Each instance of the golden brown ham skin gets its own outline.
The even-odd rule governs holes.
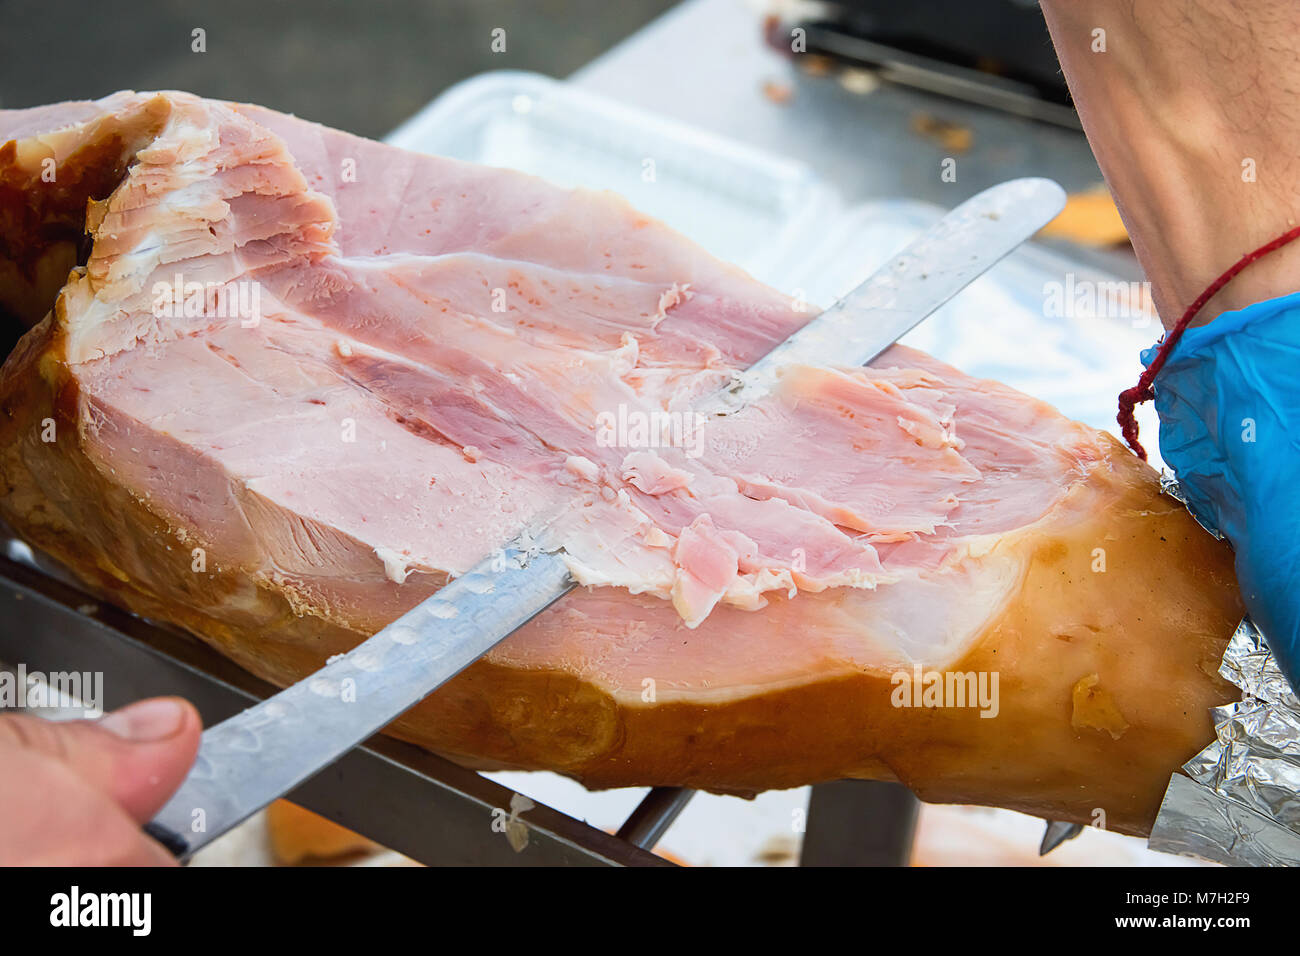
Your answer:
[[[87,202],[106,199],[119,184],[134,153],[160,130],[164,116],[158,105],[151,105],[130,129],[109,129],[102,138],[75,151],[58,164],[56,177],[50,178],[51,169],[19,155],[19,140],[0,141],[0,314],[8,313],[29,327],[42,319],[77,259],[78,248],[84,241]]]
[[[1156,474],[1113,441],[1106,456],[1042,521],[1007,535],[995,546],[1028,559],[1020,587],[954,669],[999,673],[999,715],[985,720],[974,709],[895,708],[888,674],[815,676],[779,688],[691,702],[630,703],[557,667],[514,667],[482,660],[404,716],[388,732],[473,765],[556,770],[594,787],[673,784],[738,795],[846,777],[900,780],[928,801],[991,804],[1054,818],[1103,824],[1122,833],[1145,833],[1155,816],[1169,775],[1213,737],[1208,709],[1232,699],[1234,689],[1216,675],[1223,648],[1242,612],[1227,547],[1206,534],[1177,502],[1160,494]],[[89,462],[81,449],[80,395],[60,358],[59,337],[48,320],[28,333],[0,375],[0,513],[30,541],[65,563],[102,596],[143,615],[185,626],[256,675],[282,686],[300,679],[366,637],[295,606],[284,592],[209,553],[206,574],[193,574],[185,557],[194,543]],[[798,595],[815,620],[816,605],[844,592]],[[42,421],[55,419],[58,441],[42,442]]]

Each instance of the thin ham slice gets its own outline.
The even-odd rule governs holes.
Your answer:
[[[1105,437],[1004,386],[973,379],[918,352],[895,347],[866,369],[791,367],[762,402],[699,426],[693,404],[802,325],[808,312],[606,193],[560,189],[526,176],[398,150],[260,108],[175,94],[119,94],[99,102],[0,112],[0,306],[35,324],[3,368],[0,516],[126,607],[186,626],[262,676],[286,684],[373,632],[520,532],[563,551],[582,589],[550,609],[390,729],[476,765],[556,769],[596,786],[679,784],[740,793],[850,775],[900,779],[929,798],[987,802],[1080,820],[1104,804],[1116,829],[1145,828],[1170,771],[1209,739],[1208,707],[1227,698],[1214,664],[1240,610],[1225,552],[1157,491],[1151,472]],[[998,675],[1001,698],[993,707],[929,707],[905,690],[929,673]],[[75,264],[83,229],[93,240],[84,263]]]

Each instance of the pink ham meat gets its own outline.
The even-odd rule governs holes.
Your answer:
[[[372,632],[526,529],[545,547],[562,547],[580,589],[401,720],[391,731],[478,765],[557,769],[597,786],[674,783],[740,793],[846,775],[900,779],[934,799],[972,800],[1084,818],[1104,797],[1119,828],[1142,829],[1171,770],[1208,740],[1207,709],[1227,693],[1211,668],[1239,610],[1226,558],[1111,440],[999,384],[976,381],[922,354],[896,347],[867,369],[789,368],[773,395],[738,413],[701,422],[691,406],[804,323],[807,312],[606,193],[561,190],[529,177],[401,151],[259,108],[174,94],[119,94],[102,101],[0,113],[0,305],[36,324],[6,364],[0,386],[6,432],[0,512],[17,529],[126,607],[187,626],[257,673],[286,684]],[[897,691],[929,672],[999,674],[1002,700],[984,707],[904,707]],[[1171,700],[1152,702],[1132,667],[1157,670]],[[1110,575],[1080,572],[1099,547],[1127,566]],[[83,264],[74,265],[83,230],[93,240]],[[1146,605],[1148,625],[1124,616]]]

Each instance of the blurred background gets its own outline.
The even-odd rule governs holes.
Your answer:
[[[91,99],[122,89],[180,89],[209,97],[254,102],[369,137],[380,138],[454,82],[488,69],[523,69],[564,78],[672,6],[671,0],[317,0],[223,0],[204,4],[179,0],[137,0],[124,4],[61,0],[0,0],[0,107],[30,106],[70,99]],[[505,27],[508,39],[504,53],[490,50],[491,30]],[[191,30],[205,29],[207,54],[191,52]]]

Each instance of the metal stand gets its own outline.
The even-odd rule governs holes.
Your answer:
[[[815,785],[809,803],[807,828],[801,854],[801,866],[906,866],[910,859],[919,803],[910,791],[898,784],[873,781],[845,780]]]

